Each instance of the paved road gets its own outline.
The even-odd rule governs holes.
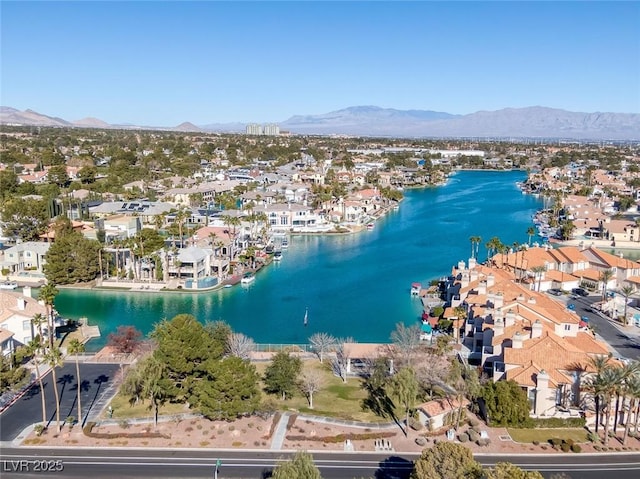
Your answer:
[[[576,313],[580,316],[587,316],[597,334],[617,352],[617,356],[633,359],[640,359],[640,328],[634,327],[627,333],[616,325],[609,319],[599,313],[595,313],[586,308],[602,299],[598,296],[583,297],[567,301],[574,304]],[[638,330],[637,334],[633,334],[636,328]]]
[[[17,402],[0,414],[0,441],[11,441],[28,426],[42,420],[41,392],[37,381]],[[120,366],[113,364],[80,364],[80,374],[82,381],[81,401],[82,401],[83,416],[91,415],[100,411],[104,405],[105,395],[111,385]],[[60,400],[61,422],[68,416],[77,416],[77,385],[75,363],[67,363],[56,371]],[[43,378],[45,393],[47,418],[50,426],[55,425],[56,415],[55,397],[51,372]]]
[[[33,477],[43,474],[33,470],[38,466],[55,469],[47,475],[58,479],[71,478],[160,478],[212,478],[216,460],[221,459],[222,463],[218,478],[267,478],[276,463],[283,458],[283,454],[269,451],[159,450],[40,448],[4,448],[0,465],[3,479]],[[546,478],[554,473],[564,472],[572,479],[596,479],[610,475],[618,479],[630,479],[640,476],[640,454],[625,454],[600,455],[574,454],[521,455],[498,456],[478,455],[476,459],[488,467],[498,462],[508,461],[530,470],[540,470]],[[376,453],[338,453],[314,452],[314,459],[324,479],[351,479],[355,477],[375,477],[379,479],[407,479],[416,455],[387,455]]]

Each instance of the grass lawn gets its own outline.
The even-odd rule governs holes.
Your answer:
[[[313,396],[314,409],[310,409],[306,397],[298,390],[293,397],[284,401],[278,396],[274,395],[270,396],[282,410],[294,410],[304,413],[353,420],[369,422],[385,422],[389,421],[361,408],[362,399],[366,398],[366,393],[361,387],[362,381],[358,378],[349,378],[347,382],[343,383],[342,379],[334,375],[328,362],[321,364],[318,360],[304,360],[303,365],[303,372],[309,370],[316,370],[321,373],[323,380],[323,387]],[[268,363],[260,363],[256,365],[259,374],[263,375]]]
[[[306,398],[301,391],[296,391],[293,397],[283,401],[279,395],[267,395],[264,391],[264,384],[260,380],[259,387],[262,392],[262,400],[272,400],[280,410],[292,410],[313,415],[325,416],[367,422],[387,422],[391,419],[385,419],[378,416],[369,411],[362,410],[361,404],[366,395],[365,391],[361,387],[362,381],[358,378],[349,378],[347,382],[343,383],[342,379],[334,375],[328,363],[321,364],[318,360],[304,360],[303,365],[303,371],[316,370],[321,372],[323,384],[320,391],[314,394],[314,409],[310,409]],[[110,403],[113,410],[113,420],[143,417],[151,417],[153,413],[149,406],[148,401],[138,403],[132,406],[126,397],[118,393]],[[159,415],[167,415],[194,412],[196,410],[188,409],[182,404],[168,404],[160,408]],[[259,377],[263,377],[265,370],[270,363],[266,362],[254,363]],[[108,419],[106,412],[103,418]]]
[[[119,393],[118,393],[109,404],[113,409],[113,414],[112,419],[115,420],[136,418],[149,417],[153,417],[153,412],[149,405],[148,401],[142,402],[141,400],[138,404],[130,405],[129,400]],[[182,414],[195,411],[187,409],[184,404],[172,404],[168,403],[159,408],[159,415],[165,415]],[[109,420],[108,414],[105,412],[102,417]]]
[[[531,443],[534,441],[539,441],[540,443],[544,443],[553,438],[566,439],[571,439],[577,443],[582,443],[587,442],[587,431],[583,428],[560,428],[538,429],[522,429],[508,428],[509,434],[515,442],[524,443]]]

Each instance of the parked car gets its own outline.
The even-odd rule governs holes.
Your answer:
[[[576,294],[576,295],[585,297],[589,295],[588,291],[587,291],[583,288],[573,288],[572,291],[572,293]]]
[[[571,303],[567,305],[567,308],[572,311],[575,311],[575,305]]]
[[[561,289],[553,288],[548,290],[547,289],[547,293],[552,294],[550,295],[560,296],[563,294]]]

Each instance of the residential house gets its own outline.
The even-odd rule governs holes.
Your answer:
[[[27,295],[19,293],[0,290],[0,333],[4,332],[0,337],[4,337],[3,344],[3,353],[9,350],[13,351],[16,345],[27,345],[38,333],[32,325],[31,320],[35,315],[40,314],[46,318],[47,312],[45,305]],[[43,335],[47,328],[45,325],[43,328]],[[10,337],[5,331],[11,332]],[[11,346],[7,343],[11,341]]]
[[[45,263],[45,256],[50,247],[50,243],[38,242],[29,241],[29,242],[20,243],[4,250],[5,258],[3,266],[9,269],[11,274],[27,271],[36,271],[42,274],[42,268]]]

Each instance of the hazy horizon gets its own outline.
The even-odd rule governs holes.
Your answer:
[[[73,122],[91,116],[112,124],[171,126],[187,121],[197,125],[220,123],[281,122],[295,115],[322,114],[354,106],[370,105],[401,110],[430,110],[462,115],[482,111],[540,106],[578,112],[640,113],[640,2],[165,2],[2,2],[0,104],[22,110],[29,109]]]

